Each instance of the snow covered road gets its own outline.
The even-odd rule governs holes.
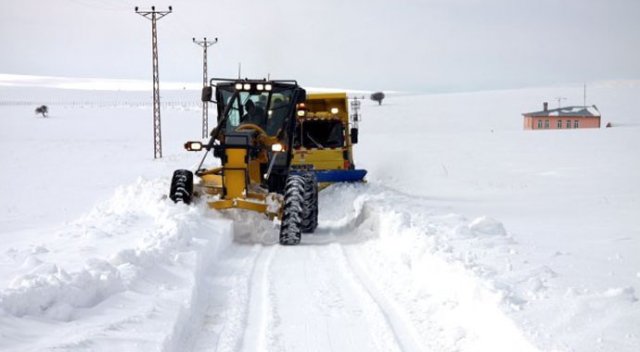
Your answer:
[[[470,276],[455,262],[435,258],[437,254],[424,252],[419,260],[439,263],[442,270],[459,273],[452,283],[422,281],[422,285],[402,281],[410,278],[413,268],[400,258],[401,264],[381,261],[380,250],[389,250],[391,243],[372,244],[380,241],[381,230],[409,231],[406,223],[395,228],[381,227],[383,208],[378,208],[383,199],[394,197],[399,201],[405,197],[388,190],[382,191],[370,186],[338,186],[321,193],[322,216],[317,234],[304,236],[301,246],[283,247],[275,244],[277,231],[264,220],[252,218],[250,226],[236,226],[236,240],[213,268],[210,304],[205,310],[202,326],[194,337],[194,351],[333,351],[356,350],[379,351],[430,351],[453,350],[466,346],[466,350],[534,350],[499,308],[500,300],[492,289],[481,287],[483,283]],[[445,305],[432,296],[445,294],[439,291],[449,285],[472,291],[460,294],[460,301],[452,294]],[[470,314],[483,314],[481,319],[469,319]],[[421,247],[419,239],[413,243]],[[397,281],[408,286],[397,285]]]
[[[255,245],[251,246],[242,245],[235,249],[240,252],[250,252],[255,258],[250,270],[241,270],[236,274],[244,277],[249,284],[241,283],[248,293],[228,297],[227,311],[231,316],[240,307],[246,311],[244,324],[223,330],[223,334],[217,342],[206,329],[196,345],[198,351],[300,351],[342,351],[363,348],[374,351],[398,351],[397,338],[385,317],[384,313],[351,271],[339,245],[310,246],[300,251],[289,247]],[[233,320],[222,314],[214,307],[207,316],[220,316],[221,324],[226,325]],[[205,328],[213,322],[208,318]]]

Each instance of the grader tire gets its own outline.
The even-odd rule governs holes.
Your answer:
[[[279,239],[280,244],[285,245],[296,245],[300,243],[302,231],[302,223],[304,212],[304,204],[305,180],[303,176],[293,174],[288,176],[285,186],[284,193],[284,202],[283,215],[281,223]]]
[[[190,170],[179,169],[174,172],[172,179],[169,196],[175,203],[182,202],[186,204],[190,204],[192,199],[193,191],[193,174]]]
[[[304,187],[304,196],[303,215],[301,229],[302,233],[313,233],[318,225],[318,185],[315,173],[309,172],[311,173],[302,174],[305,180]]]

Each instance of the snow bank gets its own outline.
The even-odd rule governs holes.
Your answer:
[[[367,186],[337,185],[321,193],[321,200],[334,204],[335,198],[345,200],[343,207],[337,207],[346,214],[336,221],[323,221],[328,214],[321,215],[320,231],[328,229],[345,243],[354,243],[346,249],[353,268],[364,277],[365,284],[382,306],[386,306],[387,313],[405,335],[403,346],[412,351],[415,345],[428,350],[503,351],[521,351],[536,350],[506,313],[512,309],[514,292],[507,287],[499,287],[495,283],[495,269],[487,266],[473,257],[481,253],[508,251],[513,244],[502,224],[494,219],[482,217],[469,221],[461,216],[426,207],[421,201],[372,184]],[[342,227],[353,228],[353,232],[346,234],[334,231]],[[464,238],[460,236],[460,228],[467,228]],[[497,236],[503,239],[498,243],[490,236]]]
[[[588,105],[596,104],[603,117],[603,127],[607,121],[613,122],[614,128],[543,131],[523,131],[521,112],[540,110],[539,104],[553,96],[566,96],[570,105],[582,105],[581,86],[529,88],[519,90],[414,96],[390,97],[381,107],[364,105],[360,130],[362,138],[355,151],[359,167],[369,169],[368,179],[423,201],[422,206],[415,205],[416,214],[426,207],[451,213],[449,220],[444,213],[437,221],[451,221],[458,230],[445,242],[464,263],[476,263],[471,267],[479,277],[491,280],[496,287],[504,291],[506,302],[514,309],[505,311],[536,345],[545,350],[616,351],[637,351],[640,346],[640,335],[635,331],[640,322],[640,305],[630,300],[603,299],[602,294],[611,288],[632,287],[636,293],[640,288],[637,272],[640,265],[640,233],[636,222],[640,207],[640,166],[636,150],[640,150],[640,108],[635,102],[640,91],[637,82],[619,82],[611,84],[589,84]],[[566,291],[580,295],[575,300],[565,295]]]
[[[152,291],[155,298],[145,314],[134,311],[133,315],[143,314],[137,320],[141,324],[159,325],[155,332],[156,348],[180,349],[189,338],[191,326],[199,324],[194,313],[203,309],[208,304],[203,300],[205,288],[204,272],[212,266],[219,254],[230,245],[233,237],[231,221],[214,218],[205,205],[193,207],[174,204],[163,195],[168,186],[167,181],[150,181],[139,179],[136,183],[120,188],[111,199],[99,205],[85,216],[74,223],[71,231],[62,232],[50,250],[41,251],[41,259],[30,259],[31,270],[25,274],[16,276],[7,287],[0,291],[0,321],[10,326],[24,322],[24,318],[41,320],[52,329],[67,330],[73,326],[59,325],[57,321],[91,325],[95,317],[91,310],[112,310],[87,334],[65,336],[60,334],[50,345],[39,346],[49,348],[83,341],[98,349],[100,344],[92,341],[94,335],[109,327],[114,318],[130,316],[135,300],[142,300],[138,305],[142,306]],[[88,258],[80,268],[76,264],[73,241],[83,243],[87,238],[95,247],[106,246],[99,251],[104,256]],[[11,346],[21,340],[20,336],[10,336],[0,346]],[[133,301],[123,306],[119,303],[124,296]],[[137,343],[135,338],[128,336],[133,346]]]
[[[31,273],[15,278],[9,287],[0,294],[0,306],[3,311],[18,317],[26,315],[38,316],[43,315],[50,319],[67,321],[71,320],[75,309],[93,307],[111,295],[122,291],[124,287],[119,270],[106,261],[90,260],[82,271],[68,273],[54,264],[39,264]]]

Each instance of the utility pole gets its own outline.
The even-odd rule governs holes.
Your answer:
[[[135,7],[135,12],[152,21],[152,52],[153,74],[153,118],[154,140],[154,159],[162,158],[161,122],[160,115],[159,75],[158,68],[157,30],[157,20],[161,19],[172,12],[172,7],[168,6],[168,11],[156,11],[155,6],[151,6],[151,11],[139,11],[139,7]]]
[[[352,111],[351,113],[352,125],[353,128],[358,128],[358,124],[361,119],[361,117],[359,113],[361,105],[361,100],[364,100],[365,98],[364,96],[360,97],[355,96],[357,97],[350,98],[351,100],[350,104]]]
[[[203,48],[203,87],[207,87],[207,71],[208,67],[207,60],[207,48],[217,43],[219,39],[215,37],[213,41],[208,41],[205,36],[203,41],[197,41],[194,37],[192,42]],[[208,129],[208,102],[203,102],[202,128],[202,139],[207,138],[209,132]]]

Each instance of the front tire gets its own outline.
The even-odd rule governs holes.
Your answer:
[[[303,174],[305,180],[304,187],[305,192],[304,197],[303,216],[301,228],[303,233],[313,233],[318,225],[318,182],[315,173],[311,172]]]
[[[302,224],[304,212],[304,188],[305,180],[303,176],[291,174],[287,179],[284,191],[284,200],[283,213],[280,230],[279,240],[281,245],[296,245],[300,243],[302,231]]]
[[[186,204],[190,204],[192,199],[193,193],[193,174],[190,170],[179,169],[174,172],[172,179],[169,195],[170,199],[174,201],[175,203],[182,202]]]

